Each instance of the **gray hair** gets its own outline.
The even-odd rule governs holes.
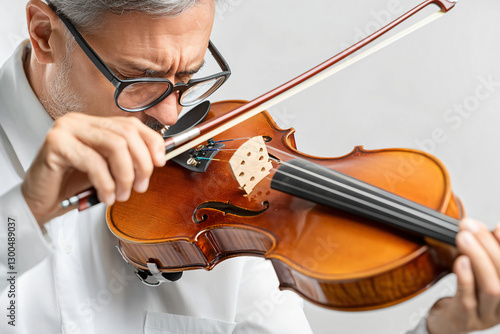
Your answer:
[[[148,14],[153,16],[168,17],[174,17],[194,6],[200,0],[47,0],[47,2],[52,4],[61,12],[66,15],[77,28],[89,33],[99,27],[101,16],[107,13],[121,14],[129,12],[136,12]]]

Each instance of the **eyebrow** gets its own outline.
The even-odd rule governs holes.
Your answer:
[[[145,68],[140,65],[136,63],[129,62],[124,64],[123,63],[124,68],[128,69],[134,72],[141,73],[141,75],[155,77],[162,77],[166,76],[170,74],[170,70],[166,71],[161,71],[153,70],[149,68]],[[202,63],[191,70],[187,70],[181,71],[176,73],[176,76],[193,75],[200,71],[205,64],[205,60],[203,60]]]

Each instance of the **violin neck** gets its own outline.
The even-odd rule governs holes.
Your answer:
[[[455,238],[458,231],[458,220],[419,204],[344,174],[302,159],[295,159],[282,164],[276,172],[271,183],[271,188],[299,197],[340,210],[372,219],[422,237],[429,237],[455,246]]]

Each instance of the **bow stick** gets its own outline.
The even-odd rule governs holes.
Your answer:
[[[205,142],[215,136],[275,105],[342,70],[376,52],[418,29],[439,18],[453,8],[458,0],[427,0],[376,32],[319,65],[273,90],[215,119],[205,122],[182,133],[165,140],[166,159],[169,160],[195,146]],[[370,43],[431,4],[439,5],[440,10],[389,38],[338,65],[333,67],[337,63]]]

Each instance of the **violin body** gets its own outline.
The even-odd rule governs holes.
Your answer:
[[[107,210],[108,227],[119,240],[119,248],[126,261],[140,270],[148,271],[148,263],[155,263],[160,272],[171,273],[197,269],[211,269],[223,260],[238,256],[258,256],[271,260],[280,282],[280,288],[294,290],[308,300],[321,306],[344,311],[368,310],[392,305],[408,299],[423,291],[449,272],[456,252],[455,248],[434,240],[405,233],[375,221],[309,201],[272,189],[270,177],[263,179],[248,196],[239,188],[227,162],[213,160],[205,173],[192,172],[169,160],[166,167],[155,169],[147,193],[133,193],[129,201],[116,203]],[[214,140],[261,136],[267,139],[267,146],[278,149],[269,151],[273,157],[284,162],[292,158],[287,154],[279,154],[277,150],[295,155],[319,165],[341,172],[457,219],[463,216],[462,206],[452,193],[448,173],[440,162],[426,153],[409,149],[394,149],[368,150],[358,147],[345,156],[334,158],[316,157],[297,151],[293,129],[283,130],[278,127],[267,112],[263,112],[219,135]],[[241,105],[242,100],[214,103],[208,117],[215,117]],[[223,150],[215,158],[228,161],[231,154]],[[242,142],[235,141],[227,143],[226,148],[236,148]]]

